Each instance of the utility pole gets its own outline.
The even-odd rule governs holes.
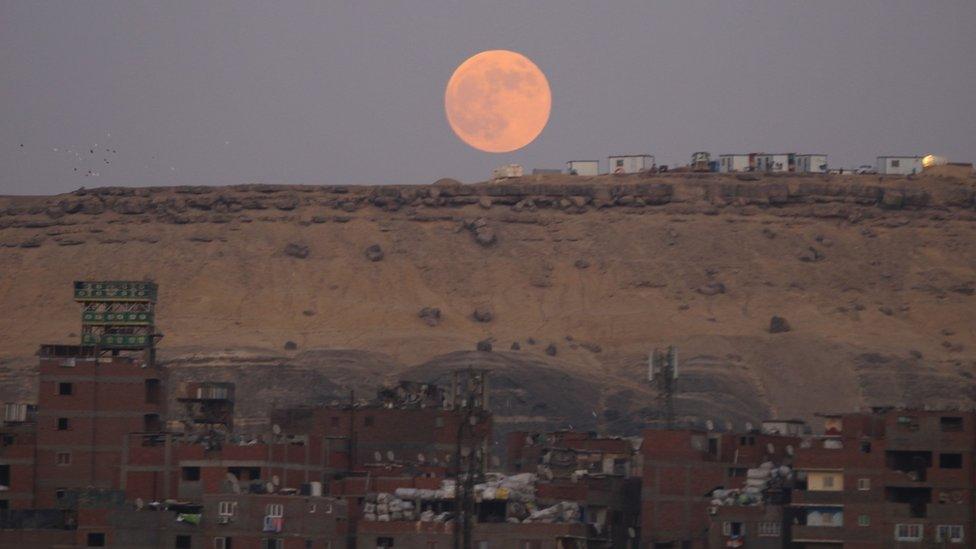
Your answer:
[[[455,371],[451,390],[453,406],[459,411],[463,412],[458,426],[454,459],[455,487],[455,506],[456,516],[454,534],[454,549],[471,549],[473,523],[472,516],[475,512],[474,487],[476,479],[480,480],[483,470],[484,453],[475,445],[476,439],[475,427],[481,418],[481,411],[487,408],[487,399],[486,372],[467,369],[462,397],[460,371]],[[467,453],[462,473],[462,459],[465,449]]]
[[[677,348],[671,345],[665,351],[655,348],[650,354],[648,360],[648,381],[658,389],[660,396],[664,401],[665,418],[667,429],[673,429],[675,420],[674,395],[677,391],[678,369]]]

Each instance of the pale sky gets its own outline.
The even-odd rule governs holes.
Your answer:
[[[602,159],[611,154],[649,153],[665,164],[685,163],[696,149],[720,153],[757,151],[828,153],[833,167],[873,163],[877,155],[935,153],[963,162],[976,159],[976,0],[717,0],[571,2],[567,0],[501,1],[370,1],[270,2],[266,0],[214,2],[0,0],[0,194],[48,194],[104,185],[218,185],[248,183],[343,184],[429,183],[441,177],[483,181],[495,166],[515,161],[531,168],[563,168],[569,159]],[[552,89],[552,115],[540,138],[520,151],[503,154],[480,153],[456,139],[443,112],[443,88],[455,67],[472,54],[489,49],[510,49],[528,56],[545,72]]]

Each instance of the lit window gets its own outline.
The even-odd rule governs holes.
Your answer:
[[[858,490],[862,491],[866,491],[870,490],[870,478],[859,478],[857,484]]]
[[[56,464],[60,466],[66,466],[71,464],[71,452],[59,452],[56,456]]]
[[[275,518],[279,518],[283,517],[283,504],[268,504],[266,507],[266,516]]]
[[[921,541],[923,538],[923,529],[922,524],[911,524],[902,523],[896,524],[895,531],[895,539],[898,541]]]
[[[761,537],[779,537],[781,534],[781,524],[778,522],[760,522],[758,525],[758,535]]]
[[[858,525],[862,527],[865,527],[870,526],[870,517],[867,515],[859,515],[858,520]]]
[[[951,543],[964,543],[964,529],[962,525],[938,525],[936,531],[936,542],[942,542],[947,541]]]

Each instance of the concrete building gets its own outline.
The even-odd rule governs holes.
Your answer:
[[[719,173],[729,173],[753,171],[755,167],[755,154],[724,154],[719,156]]]
[[[567,171],[570,175],[589,176],[595,176],[599,175],[599,160],[572,160],[567,163]]]
[[[923,156],[879,156],[877,159],[877,173],[883,175],[909,175],[921,173],[923,170]]]
[[[795,171],[798,173],[828,173],[828,158],[826,154],[797,154],[795,157],[796,167]]]
[[[646,154],[638,155],[617,155],[608,157],[608,168],[610,173],[615,174],[631,174],[653,170],[655,166],[654,156]]]

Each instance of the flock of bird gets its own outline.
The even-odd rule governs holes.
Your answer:
[[[117,149],[111,146],[101,145],[94,143],[86,147],[75,148],[67,147],[52,147],[51,151],[58,154],[62,160],[66,155],[70,163],[68,167],[72,173],[80,176],[97,178],[101,175],[101,171],[110,167],[118,154]],[[25,153],[30,149],[24,143],[19,143],[19,149]],[[151,159],[155,164],[158,155],[152,155]],[[175,166],[169,166],[170,171],[177,171]],[[107,132],[106,138],[111,140],[112,134]],[[146,168],[152,169],[147,163]]]

